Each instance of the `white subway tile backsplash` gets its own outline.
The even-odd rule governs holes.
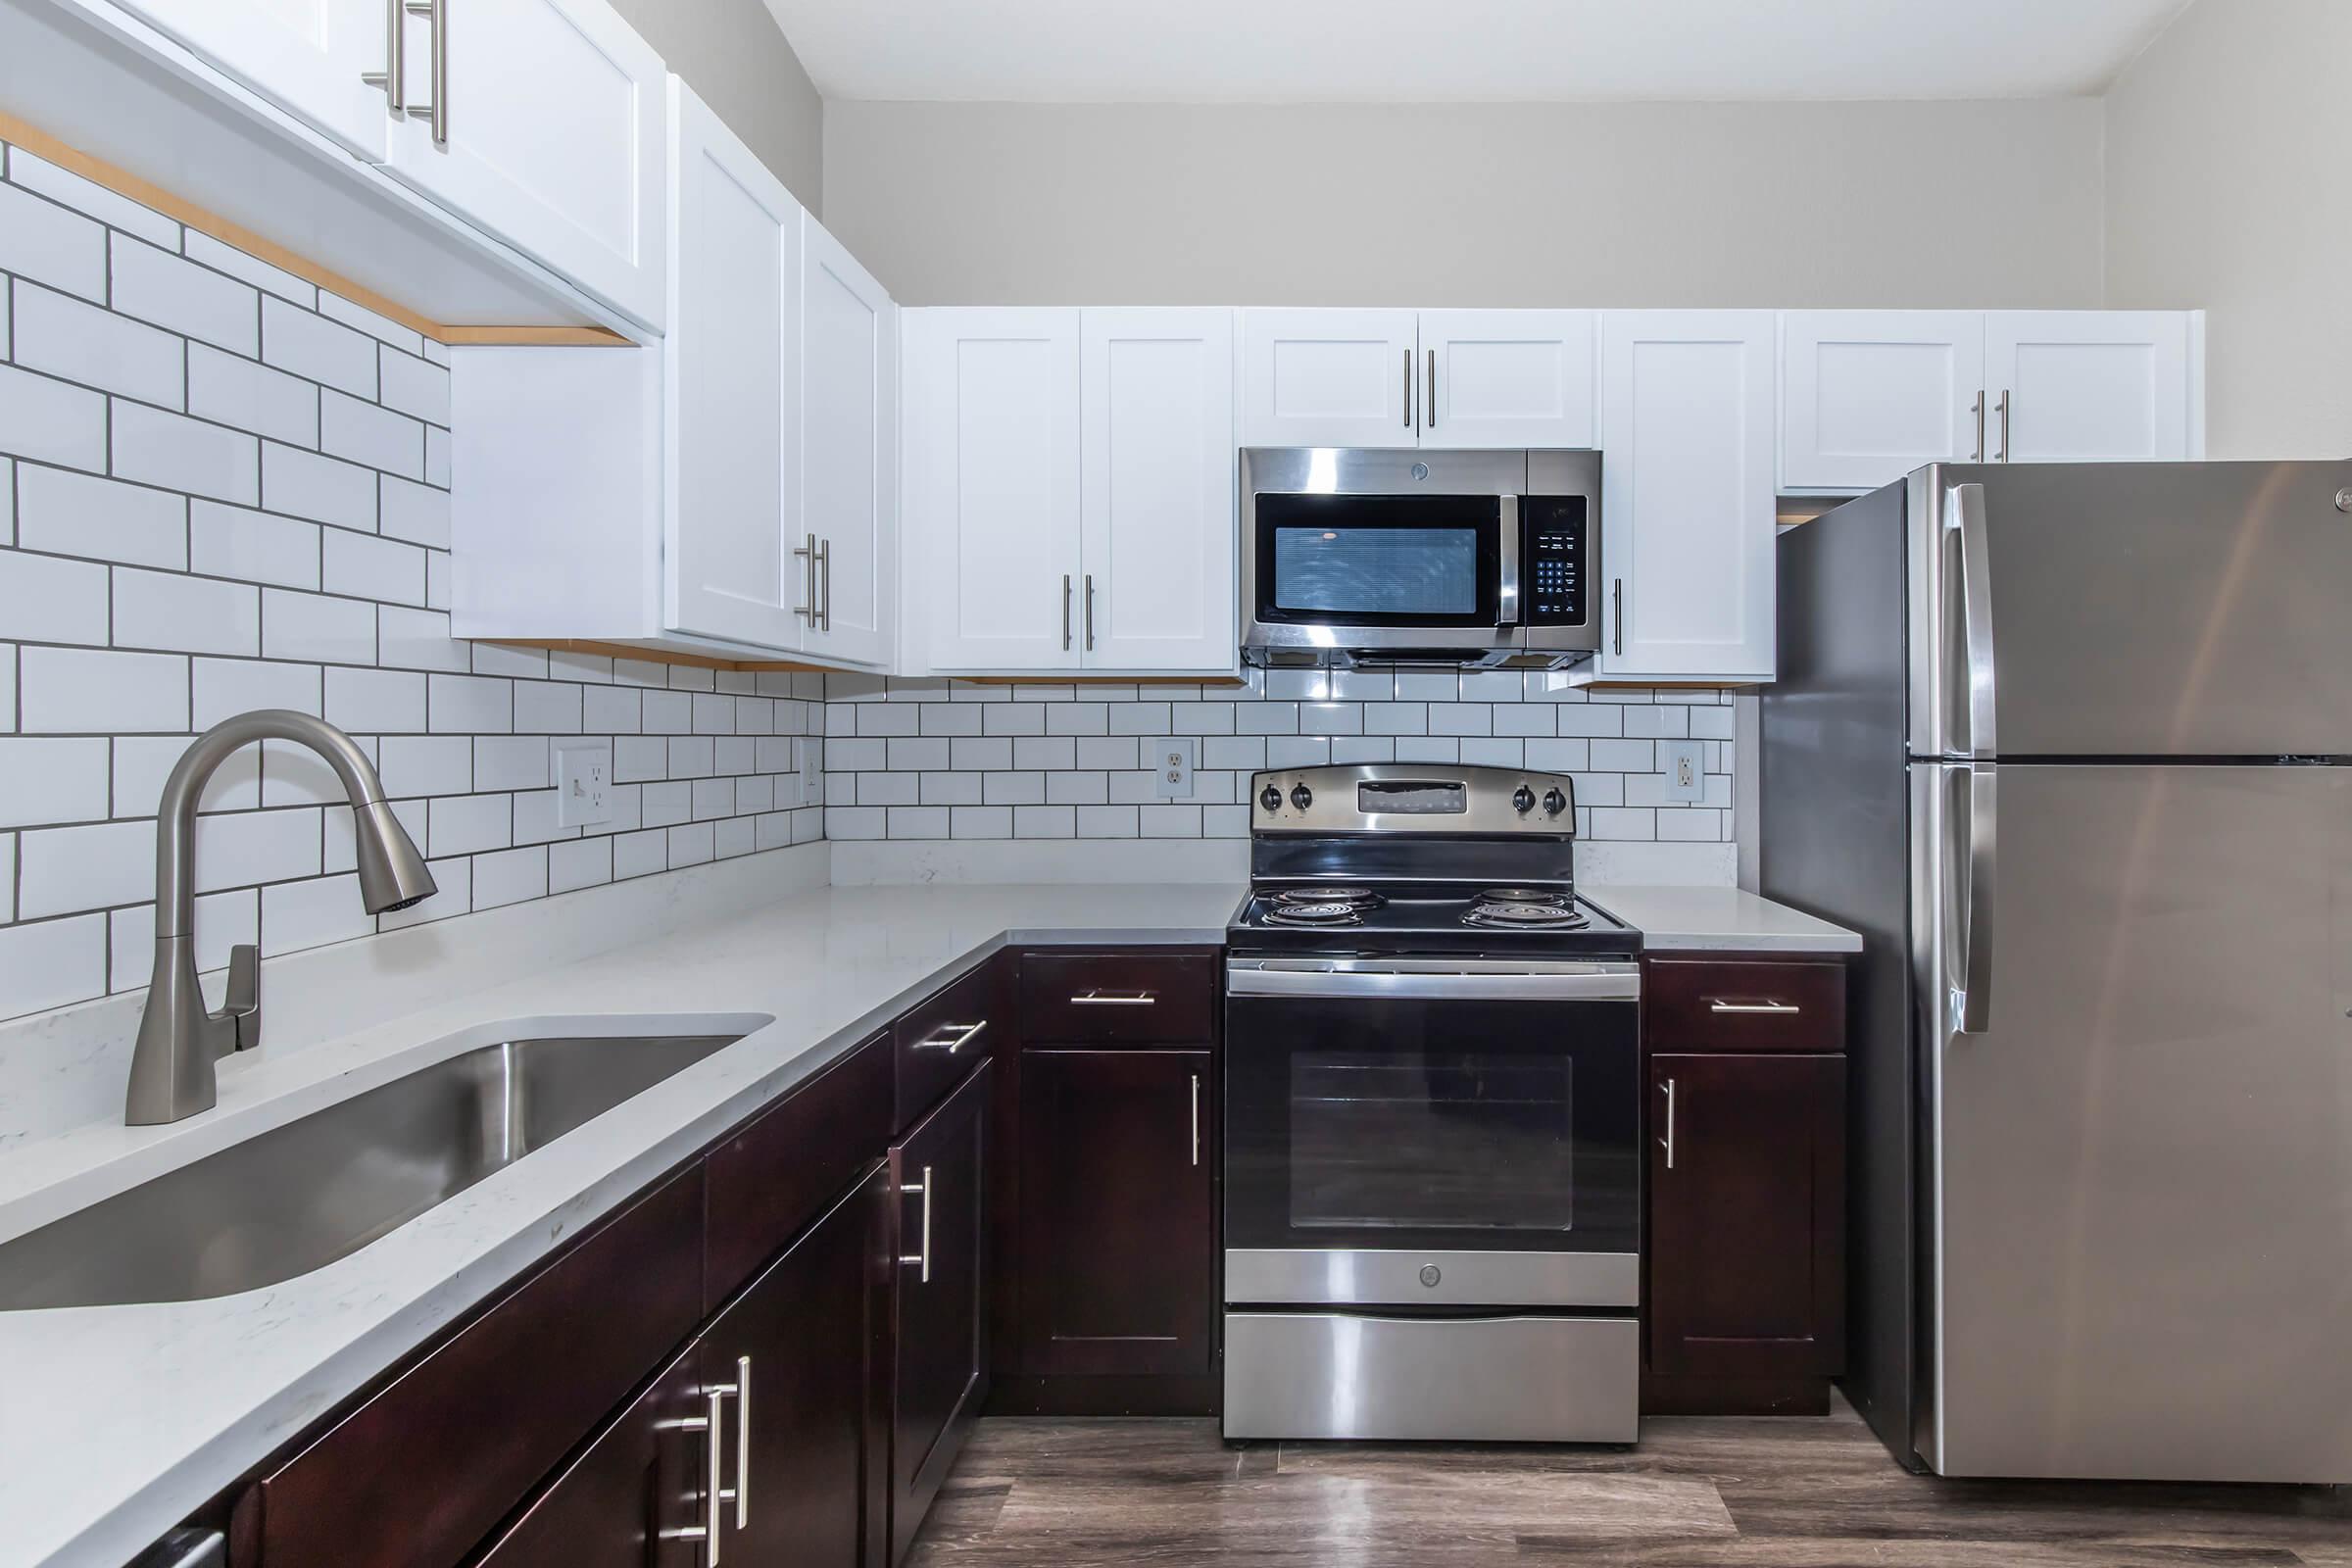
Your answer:
[[[327,593],[422,608],[425,584],[425,553],[420,547],[337,528],[322,530],[321,586]]]
[[[331,292],[321,290],[318,306],[321,313],[388,344],[398,347],[413,355],[420,355],[423,341],[420,334],[378,314]]]
[[[235,714],[255,709],[287,709],[314,715],[321,712],[321,668],[312,663],[197,658],[192,664],[192,723],[200,731]]]
[[[260,353],[260,295],[254,287],[168,251],[117,234],[111,244],[111,309],[249,358]]]
[[[262,952],[266,957],[372,934],[376,921],[365,911],[355,874],[340,874],[263,887],[259,891]]]
[[[107,399],[100,393],[10,366],[0,365],[0,453],[88,470],[104,469],[107,450]]]
[[[473,789],[478,790],[539,790],[550,786],[550,742],[544,735],[498,736],[482,735],[473,738]]]
[[[358,397],[373,397],[377,389],[376,344],[358,331],[280,299],[268,297],[262,301],[262,358],[270,365]]]
[[[468,736],[385,736],[380,740],[379,772],[388,798],[405,798],[465,794],[472,788],[472,738]]]
[[[330,389],[321,395],[319,447],[329,455],[414,480],[421,480],[423,472],[423,425],[408,416]]]
[[[22,282],[14,290],[13,356],[19,366],[52,374],[84,386],[172,408],[182,407],[185,384],[185,346],[182,339],[73,296]]]
[[[434,733],[506,733],[512,731],[513,684],[509,680],[436,673],[428,679],[428,726]]]
[[[188,567],[190,501],[182,495],[64,469],[18,464],[18,543],[25,548],[91,559],[176,569]],[[0,412],[0,444],[6,441],[5,414]]]
[[[554,894],[612,881],[613,840],[609,836],[548,845],[548,892]]]
[[[544,897],[549,891],[548,851],[543,847],[530,847],[478,856],[473,862],[473,907],[478,910]]]
[[[262,451],[260,505],[269,511],[364,531],[374,531],[377,519],[376,475],[368,469],[332,458],[277,442],[265,442]]]
[[[152,899],[155,892],[155,825],[152,818],[28,830],[19,833],[19,918],[29,919],[104,908]]]
[[[378,608],[378,662],[386,666],[460,673],[470,667],[467,645],[450,638],[448,613],[440,611],[424,611],[387,605]]]
[[[416,672],[329,666],[324,672],[325,718],[350,732],[382,736],[418,733],[425,729],[426,701],[424,676]]]
[[[262,653],[272,660],[296,660],[342,664],[372,664],[376,650],[376,621],[372,606],[354,600],[323,595],[269,589],[261,595]],[[345,672],[329,671],[329,708],[333,706],[334,675]],[[420,702],[422,681],[416,680]],[[386,726],[362,725],[365,731]]]
[[[110,225],[169,249],[176,249],[181,231],[178,222],[86,178],[70,172],[14,145],[8,149],[8,180],[73,208]]]
[[[447,427],[450,422],[450,371],[444,368],[387,345],[379,351],[379,387],[381,402],[387,407],[432,424]]]
[[[200,973],[211,974],[228,967],[231,947],[259,942],[259,899],[255,889],[239,889],[202,896],[194,900],[194,956]],[[109,918],[111,988],[116,991],[147,985],[152,975],[155,957],[155,921],[152,902],[115,909]]]
[[[100,223],[62,205],[14,186],[0,185],[0,270],[101,302],[106,297],[106,231]]]
[[[450,501],[449,493],[385,473],[379,477],[379,531],[385,535],[446,552],[451,543]]]
[[[90,563],[10,550],[0,552],[0,626],[11,636],[32,641],[103,646],[109,641],[108,567]]]
[[[186,356],[187,413],[295,446],[316,447],[319,437],[319,389],[316,384],[200,343],[191,343]]]
[[[109,816],[110,741],[103,737],[0,739],[0,827],[96,821]]]
[[[191,260],[309,309],[316,307],[318,291],[313,284],[196,230],[190,229],[184,231],[183,252]]]
[[[30,734],[187,733],[190,719],[190,663],[184,656],[26,646],[20,651],[21,728]]]
[[[220,655],[257,655],[261,651],[259,594],[253,586],[237,582],[119,566],[112,569],[114,642],[116,646]]]
[[[152,816],[156,811],[168,775],[188,748],[188,737],[180,735],[117,735],[112,738],[113,763],[112,815],[119,817]],[[262,804],[262,750],[247,748],[227,758],[216,771],[199,800],[200,811],[253,809]]]
[[[258,505],[261,493],[259,440],[250,434],[117,398],[112,401],[110,446],[112,472],[119,477],[241,505]]]
[[[512,801],[507,794],[444,796],[430,801],[425,854],[434,858],[508,847],[512,842]]]
[[[37,921],[0,928],[0,1016],[19,1016],[103,996],[107,990],[107,917],[101,913],[70,919]]]

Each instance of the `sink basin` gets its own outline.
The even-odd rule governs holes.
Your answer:
[[[515,1038],[466,1052],[256,1136],[0,1245],[0,1310],[203,1299],[277,1284],[342,1257],[603,1112],[743,1037],[739,1034]]]

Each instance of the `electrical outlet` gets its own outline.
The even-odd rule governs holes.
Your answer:
[[[582,826],[609,822],[612,815],[610,796],[612,773],[612,749],[601,746],[559,747],[556,753],[559,790],[558,826]]]
[[[1195,792],[1196,752],[1197,742],[1191,738],[1161,738],[1149,742],[1154,772],[1155,795],[1161,798],[1190,798]]]
[[[799,780],[799,805],[815,806],[823,804],[824,798],[822,763],[823,740],[813,737],[802,737],[795,741]]]
[[[1660,742],[1660,755],[1666,779],[1666,793],[1669,799],[1696,804],[1704,798],[1704,770],[1702,743],[1691,739]]]

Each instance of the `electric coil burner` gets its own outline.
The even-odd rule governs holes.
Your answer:
[[[1459,765],[1380,764],[1257,773],[1250,782],[1252,889],[1227,929],[1224,1433],[1231,1438],[1632,1442],[1638,1435],[1640,934],[1574,892],[1574,782],[1566,776]]]

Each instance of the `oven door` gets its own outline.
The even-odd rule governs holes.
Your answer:
[[[1226,1108],[1226,1298],[1229,1304],[1356,1303],[1439,1307],[1552,1306],[1630,1307],[1639,1303],[1638,966],[1630,963],[1506,963],[1468,959],[1312,959],[1237,957],[1229,961]]]
[[[1414,454],[1342,451],[1251,449],[1243,455],[1245,644],[1254,649],[1487,651],[1509,643],[1519,616],[1521,531],[1519,512],[1526,454]]]

